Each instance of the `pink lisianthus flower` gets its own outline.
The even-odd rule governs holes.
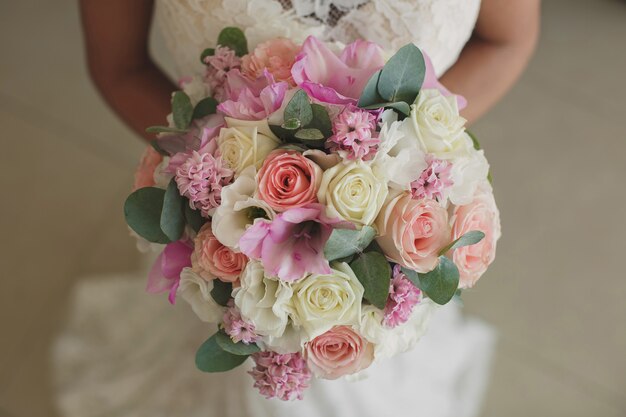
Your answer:
[[[218,107],[218,111],[225,115],[238,120],[261,120],[266,118],[279,109],[282,105],[289,86],[287,82],[274,82],[272,75],[266,72],[265,74],[268,85],[258,91],[258,86],[249,86],[241,88],[234,88],[230,94],[232,99],[222,102]],[[232,78],[238,75],[233,75]]]
[[[324,247],[333,229],[332,225],[340,222],[329,218],[325,215],[325,207],[318,203],[290,209],[278,215],[273,221],[258,218],[253,225],[246,230],[239,242],[240,250],[251,259],[260,260],[269,276],[275,276],[284,281],[292,282],[300,279],[308,273],[327,274],[331,273],[330,266],[323,253]]]
[[[338,56],[317,38],[310,36],[305,41],[292,69],[292,75],[296,84],[304,90],[313,98],[319,101],[334,104],[341,104],[356,103],[368,81],[375,72],[385,65],[383,49],[375,43],[359,40],[347,46]]]
[[[309,382],[311,378],[311,373],[307,367],[306,362],[300,353],[281,354],[269,351],[254,353],[252,357],[256,365],[249,373],[255,381],[254,386],[267,398],[277,398],[284,401],[303,398],[303,391],[309,387]]]
[[[189,199],[190,208],[199,209],[204,217],[209,217],[212,210],[220,205],[222,187],[229,184],[232,178],[234,173],[231,169],[227,168],[219,156],[216,157],[209,153],[200,153],[194,150],[191,156],[176,170],[175,179],[179,190],[181,194]]]
[[[344,158],[351,160],[360,159],[367,160],[373,156],[380,141],[376,135],[376,116],[368,111],[361,110],[353,106],[348,106],[339,115],[335,120],[333,124],[333,135],[328,140],[327,145],[333,151],[345,154]]]
[[[401,270],[400,264],[394,266],[392,279],[390,283],[390,290],[387,302],[384,311],[384,315],[383,324],[388,327],[393,328],[408,321],[415,305],[419,303],[422,299],[422,295],[421,290],[412,283]]]
[[[224,86],[228,74],[231,70],[241,68],[241,59],[235,55],[235,51],[227,47],[218,46],[215,50],[214,55],[205,57],[205,63],[207,67],[205,75],[205,82],[210,86],[214,96],[219,102],[225,99],[225,91]]]
[[[267,70],[276,80],[286,82],[293,86],[295,86],[291,73],[291,69],[295,60],[299,50],[299,46],[287,38],[276,38],[260,44],[249,54],[242,58],[242,73],[250,79],[256,79],[262,76]]]
[[[260,338],[255,332],[255,327],[253,324],[249,323],[243,319],[239,310],[234,304],[232,298],[228,303],[228,307],[225,312],[223,318],[223,328],[226,333],[233,341],[235,344],[241,342],[247,345],[254,343]]]
[[[165,292],[169,292],[168,300],[171,304],[175,304],[176,294],[180,280],[180,275],[183,269],[191,266],[191,255],[193,251],[193,247],[190,243],[183,241],[177,241],[167,244],[162,252],[157,258],[149,274],[146,291],[153,294]]]
[[[429,165],[422,173],[419,178],[411,183],[411,191],[413,198],[417,200],[424,199],[433,199],[439,201],[444,200],[445,190],[454,184],[451,175],[452,164],[448,161],[435,158],[428,156],[426,160]]]
[[[139,165],[135,173],[133,191],[141,188],[155,186],[154,175],[155,170],[164,157],[151,147],[147,147],[143,154]]]

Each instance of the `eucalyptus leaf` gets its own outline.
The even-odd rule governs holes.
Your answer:
[[[128,196],[124,205],[124,211],[126,222],[137,234],[150,242],[163,244],[171,242],[170,240],[161,229],[160,224],[161,215],[165,193],[165,190],[154,187],[145,187],[137,190]]]
[[[192,209],[190,205],[188,200],[184,197],[184,204],[183,202],[184,210],[184,215],[186,223],[197,233],[207,220],[202,216],[200,211],[196,209]]]
[[[219,34],[217,42],[219,46],[227,47],[235,51],[235,54],[240,57],[244,56],[248,53],[248,49],[246,36],[242,30],[236,27],[226,27]]]
[[[380,309],[384,309],[388,296],[391,277],[391,268],[384,255],[378,252],[367,252],[357,257],[350,265],[353,271],[365,289],[364,298],[372,304]]]
[[[261,350],[255,343],[250,344],[246,344],[242,342],[235,343],[225,332],[219,331],[216,335],[216,341],[219,347],[223,350],[229,353],[240,356],[248,356]]]
[[[295,137],[300,140],[307,141],[324,141],[325,139],[324,135],[320,130],[311,128],[307,128],[299,130],[295,133]]]
[[[211,295],[214,300],[218,304],[222,306],[227,306],[228,302],[231,298],[232,290],[232,284],[230,283],[224,282],[218,279],[213,279],[213,288],[211,291]]]
[[[363,251],[372,241],[376,235],[376,230],[370,226],[363,226],[363,228],[359,230],[343,229],[334,229],[324,248],[324,254],[327,260],[331,261],[350,256]]]
[[[178,91],[174,93],[172,100],[172,110],[174,122],[176,128],[183,130],[188,128],[191,122],[194,110],[190,99],[188,95],[182,91]]]
[[[215,114],[217,110],[218,102],[215,98],[211,97],[206,97],[198,102],[194,108],[193,112],[192,119],[200,119],[205,117],[211,114]]]
[[[218,333],[216,333],[208,339],[201,345],[196,354],[195,360],[197,368],[204,372],[223,372],[231,370],[242,364],[246,361],[247,356],[241,355],[236,355],[226,351],[220,347],[217,341]]]
[[[296,118],[291,118],[287,120],[286,120],[281,127],[281,128],[292,131],[295,130],[299,129],[302,125],[300,120]]]
[[[299,120],[302,126],[308,125],[313,119],[313,110],[308,96],[304,90],[298,90],[294,95],[285,108],[284,116],[284,120],[295,119]]]
[[[471,139],[473,143],[474,149],[479,150],[481,149],[481,146],[478,140],[474,134],[468,130],[464,130]]]
[[[204,64],[206,64],[205,59],[210,56],[213,56],[215,53],[215,49],[213,48],[208,48],[204,49],[200,56],[200,61]]]
[[[395,110],[399,113],[405,116],[409,116],[411,110],[410,105],[405,102],[401,101],[400,102],[390,103],[377,103],[363,108],[369,110],[376,110],[382,108],[390,108]]]
[[[146,132],[149,133],[156,133],[154,134],[163,133],[176,133],[180,134],[185,133],[188,131],[185,129],[181,129],[163,126],[151,126],[147,128],[146,127]]]
[[[184,210],[183,212],[184,198],[180,195],[175,178],[172,178],[165,192],[162,211],[160,221],[160,228],[171,241],[175,241],[180,239],[184,231],[185,225]]]
[[[275,135],[284,142],[286,142],[293,138],[293,131],[286,129],[281,126],[275,125],[271,125],[270,123],[269,127],[272,132]]]
[[[472,245],[480,242],[485,236],[485,235],[482,231],[474,230],[468,232],[452,242],[441,250],[438,255],[443,255],[452,250],[456,249],[460,247]]]
[[[436,304],[444,305],[450,301],[458,288],[459,280],[459,273],[458,269],[452,260],[444,256],[440,256],[438,265],[434,270],[424,274],[419,274],[419,281],[421,290],[425,292]]]
[[[403,267],[401,267],[401,270],[406,276],[417,288],[421,288],[420,284],[419,275],[416,271]]]
[[[425,77],[425,60],[420,50],[412,42],[399,49],[397,53],[388,61],[382,70],[378,82],[378,92],[382,98],[389,102],[396,102],[403,101],[407,103],[413,103],[419,93]]]
[[[313,114],[313,118],[311,122],[305,127],[309,128],[313,128],[318,130],[323,133],[324,138],[328,138],[333,135],[332,128],[332,123],[328,112],[325,107],[314,102],[311,106]]]
[[[373,74],[368,81],[362,92],[358,102],[358,107],[364,108],[375,104],[380,103],[385,101],[378,92],[378,86],[380,75],[382,70],[379,70]]]

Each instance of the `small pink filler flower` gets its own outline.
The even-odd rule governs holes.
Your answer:
[[[300,353],[285,354],[281,354],[274,352],[267,351],[256,353],[252,356],[256,365],[249,373],[255,380],[254,387],[259,389],[260,393],[267,398],[278,398],[284,401],[296,399],[302,399],[304,389],[308,388],[311,377],[311,373],[307,367],[306,362]]]
[[[176,170],[175,179],[179,190],[181,194],[189,199],[189,203],[191,208],[199,209],[204,217],[208,217],[211,209],[218,207],[221,201],[221,193],[222,187],[228,184],[233,176],[233,171],[226,167],[220,157],[215,157],[209,153],[205,153],[201,154],[197,151],[193,151],[190,157]]]
[[[253,324],[249,323],[242,318],[238,309],[234,304],[232,300],[230,300],[227,308],[223,317],[223,322],[224,330],[236,344],[237,343],[241,342],[247,345],[256,342],[259,338],[255,331],[255,327]]]
[[[411,183],[411,191],[413,198],[418,200],[426,198],[440,201],[443,199],[445,190],[453,185],[453,181],[451,177],[451,173],[452,165],[447,161],[438,159],[428,156],[427,159],[429,166],[424,170],[419,178]]]
[[[400,265],[395,264],[393,271],[393,276],[390,285],[390,289],[388,299],[384,311],[384,317],[383,324],[388,327],[392,328],[404,323],[408,320],[413,310],[414,306],[421,302],[422,298],[422,293],[407,277],[401,270]]]
[[[346,158],[351,160],[358,159],[368,159],[373,156],[380,139],[375,136],[376,122],[376,117],[369,112],[349,106],[338,116],[333,125],[333,135],[328,139],[328,143],[331,150],[346,152]]]
[[[230,70],[241,67],[241,59],[235,55],[235,51],[227,47],[217,46],[213,55],[205,57],[204,61],[207,66],[207,69],[205,75],[205,80],[211,88],[211,90],[216,98],[221,101],[225,98],[224,93],[224,84],[226,81],[226,76]]]

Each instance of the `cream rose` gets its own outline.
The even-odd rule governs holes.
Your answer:
[[[312,274],[293,285],[294,322],[302,327],[310,340],[316,337],[337,325],[351,325],[359,323],[361,312],[361,302],[364,292],[364,288],[351,269],[346,263],[335,263],[331,265],[331,274],[326,275],[320,274]]]
[[[288,325],[289,319],[289,313],[292,309],[292,299],[293,291],[289,284],[275,278],[267,277],[261,263],[256,261],[250,261],[242,272],[240,280],[241,287],[234,291],[234,298],[235,304],[239,309],[243,318],[255,325],[255,331],[258,335],[278,338],[283,336]]]
[[[425,273],[434,269],[438,262],[438,253],[450,240],[450,229],[447,212],[437,201],[428,199],[414,200],[409,193],[401,193],[387,202],[376,221],[376,225],[380,234],[376,239],[388,259],[421,273]]]
[[[222,157],[229,167],[234,170],[237,177],[244,169],[250,166],[254,166],[258,169],[268,154],[274,149],[279,146],[281,142],[270,130],[267,120],[257,121],[246,121],[229,118],[225,118],[226,127],[222,128],[217,139],[217,143]]]
[[[370,225],[374,222],[388,194],[387,180],[381,171],[365,162],[358,160],[347,164],[338,164],[324,172],[318,193],[318,200],[327,207],[329,216],[342,218],[359,226]]]
[[[215,302],[211,294],[213,287],[213,280],[207,280],[197,274],[190,268],[184,268],[181,273],[178,293],[185,301],[189,303],[192,309],[201,321],[215,323],[220,321],[224,313],[224,308]]]
[[[410,116],[410,123],[405,124],[409,136],[417,136],[425,152],[434,154],[438,159],[452,159],[467,154],[471,148],[471,143],[467,143],[464,131],[465,119],[459,115],[457,100],[455,96],[444,97],[437,89],[421,90],[415,102],[412,106]]]
[[[223,188],[221,195],[221,204],[216,210],[212,218],[212,230],[214,235],[221,243],[235,251],[239,251],[239,240],[246,230],[249,225],[253,224],[254,219],[258,217],[264,217],[269,219],[273,219],[275,214],[268,204],[263,201],[253,197],[257,189],[257,184],[255,179],[256,171],[254,167],[250,166],[243,171],[233,183]]]

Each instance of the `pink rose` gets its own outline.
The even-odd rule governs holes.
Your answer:
[[[376,221],[380,234],[377,240],[388,259],[420,273],[425,273],[434,269],[438,261],[438,253],[450,240],[450,229],[447,212],[439,203],[430,199],[414,200],[409,193],[403,193],[392,199],[384,206]]]
[[[356,373],[370,366],[374,358],[374,346],[368,342],[363,338],[349,326],[337,326],[307,343],[305,347],[305,357],[307,361],[309,369],[317,376],[326,379],[336,379],[342,376]]]
[[[206,222],[201,228],[194,241],[195,248],[192,257],[192,267],[199,275],[208,280],[210,280],[216,277],[225,282],[236,282],[247,263],[248,259],[243,253],[236,253],[218,241],[216,237],[213,235],[210,222]]]
[[[308,204],[317,202],[317,193],[321,181],[322,171],[320,167],[312,161],[296,151],[284,150],[276,150],[269,154],[258,173],[258,187],[257,196],[266,202],[270,207],[279,212],[294,208],[302,207]]]
[[[452,238],[456,239],[468,232],[474,230],[482,231],[486,236],[476,244],[456,249],[453,254],[453,259],[460,272],[460,288],[471,288],[495,259],[497,241],[500,237],[501,233],[499,213],[490,187],[484,186],[477,191],[472,203],[456,208],[452,218]]]
[[[150,187],[155,185],[154,174],[156,167],[162,162],[163,158],[158,152],[151,147],[147,147],[143,154],[139,165],[135,173],[133,191],[141,188]]]
[[[285,38],[276,38],[258,45],[253,52],[243,57],[241,72],[252,80],[262,76],[265,70],[272,74],[277,81],[283,81],[288,82],[291,86],[295,86],[291,72],[291,68],[293,65],[300,48],[290,40]]]

